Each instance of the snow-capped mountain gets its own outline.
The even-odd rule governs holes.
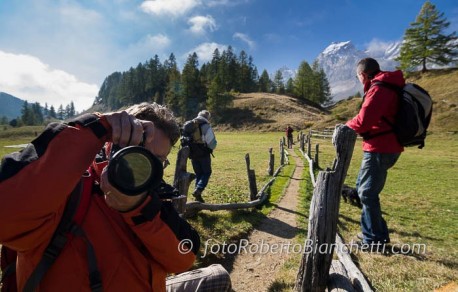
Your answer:
[[[359,50],[349,41],[344,42],[333,43],[326,48],[317,58],[318,64],[322,67],[326,74],[331,88],[331,93],[335,102],[353,95],[359,92],[362,94],[362,86],[356,77],[356,64],[361,58],[372,57],[378,61],[382,70],[394,70],[399,63],[393,59],[399,55],[400,43],[393,43],[389,44],[383,43],[373,43],[364,51]]]
[[[297,71],[289,68],[286,66],[284,66],[279,69],[278,70],[282,73],[283,81],[286,85],[287,81],[291,78],[294,79],[296,75]],[[274,72],[270,74],[269,78],[274,81],[275,75],[277,71]]]

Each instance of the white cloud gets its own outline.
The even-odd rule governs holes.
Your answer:
[[[73,101],[78,112],[87,109],[91,106],[98,91],[98,86],[79,81],[75,76],[61,70],[53,69],[35,57],[28,55],[17,55],[0,51],[0,90],[30,102],[39,102],[43,107],[46,102],[49,106],[53,105],[56,109],[61,105],[65,106]]]
[[[151,46],[152,48],[161,49],[161,50],[166,48],[170,45],[171,41],[168,36],[167,36],[163,34],[158,34],[153,36],[149,35],[148,34],[144,41],[144,42],[146,46]]]
[[[211,43],[203,43],[187,53],[187,54],[182,57],[187,58],[188,55],[194,53],[195,51],[197,55],[200,63],[208,62],[212,59],[215,49],[217,49],[221,52],[227,49],[227,45],[218,44],[213,42]]]
[[[255,43],[255,42],[250,39],[248,35],[241,33],[236,33],[233,35],[233,39],[238,39],[244,42],[248,45],[250,49],[254,49],[256,44]]]
[[[175,17],[183,15],[190,11],[195,7],[201,4],[199,0],[147,0],[142,3],[140,7],[145,13],[156,15],[170,15]]]
[[[190,31],[196,34],[203,34],[207,31],[205,30],[207,29],[212,32],[216,30],[216,28],[217,28],[215,19],[212,16],[209,15],[205,16],[196,16],[189,19],[187,23],[191,25]]]
[[[235,6],[246,3],[250,2],[250,0],[211,0],[206,3],[206,5],[210,7],[221,6]]]
[[[373,39],[367,46],[367,47],[366,51],[370,54],[379,55],[379,54],[383,54],[386,50],[386,49],[392,45],[392,42],[385,42],[377,39]]]

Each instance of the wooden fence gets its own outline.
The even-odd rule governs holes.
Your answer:
[[[255,171],[250,168],[250,157],[248,153],[245,155],[245,159],[247,170],[248,181],[250,193],[248,197],[248,202],[236,203],[216,204],[202,203],[195,201],[187,202],[187,199],[190,185],[195,176],[194,174],[187,171],[187,161],[189,157],[189,147],[184,147],[179,150],[177,156],[177,161],[175,170],[173,186],[179,191],[180,196],[174,199],[174,203],[177,210],[183,216],[192,216],[202,210],[218,211],[219,210],[229,210],[251,208],[255,207],[263,203],[268,197],[266,190],[275,180],[283,166],[289,163],[288,158],[288,153],[284,146],[284,140],[280,138],[279,154],[280,152],[280,165],[275,172],[273,171],[274,167],[274,160],[275,160],[272,147],[269,150],[268,174],[273,177],[258,191],[257,188]]]
[[[312,137],[328,138],[326,133],[317,134],[310,131],[308,135],[300,134],[300,151],[309,163],[310,174],[314,188],[310,211],[307,241],[312,252],[307,252],[303,254],[296,281],[296,291],[325,291],[326,287],[329,291],[343,289],[347,291],[373,291],[362,274],[353,263],[349,254],[345,252],[344,242],[337,233],[337,224],[339,211],[340,197],[343,185],[351,159],[356,139],[356,132],[343,125],[337,125],[332,135],[332,142],[337,152],[332,168],[318,173],[319,177],[315,178],[315,170],[319,168],[318,163],[318,143],[316,146],[315,159],[311,159]],[[336,251],[339,260],[332,260],[334,251]]]

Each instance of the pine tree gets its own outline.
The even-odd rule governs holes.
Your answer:
[[[291,94],[295,93],[294,92],[294,82],[292,78],[290,77],[287,82],[286,85],[286,93]]]
[[[70,106],[69,117],[74,117],[76,114],[75,105],[74,107],[74,103],[75,102],[71,101]]]
[[[165,71],[166,77],[166,84],[165,103],[173,112],[180,116],[184,115],[183,114],[180,109],[180,105],[182,98],[181,75],[178,69],[175,57],[173,53],[171,53],[168,60],[164,61],[164,65],[163,66]]]
[[[458,55],[457,46],[454,41],[456,40],[456,32],[447,35],[442,32],[451,24],[445,20],[444,14],[437,11],[435,6],[428,1],[425,1],[415,22],[411,23],[411,27],[406,30],[403,43],[400,50],[400,55],[397,59],[400,63],[400,68],[404,70],[412,70],[421,65],[423,73],[427,71],[427,65],[433,64],[446,65],[456,60]]]
[[[52,118],[56,119],[57,117],[57,115],[55,109],[53,105],[51,105],[49,112],[49,116]]]
[[[25,100],[22,108],[21,111],[21,117],[20,119],[24,125],[35,125],[37,121],[36,122],[35,112],[34,108],[35,110],[34,104],[31,105],[26,101]]]
[[[268,74],[267,70],[264,69],[259,79],[259,91],[262,92],[270,92],[271,90],[271,81]]]
[[[212,112],[212,116],[215,117],[215,121],[217,122],[221,120],[223,111],[232,105],[233,100],[233,96],[224,90],[224,87],[221,80],[218,74],[213,80],[208,90],[208,96],[206,106],[209,111]]]
[[[182,114],[184,114],[185,120],[195,115],[195,110],[199,108],[199,104],[203,105],[205,102],[204,97],[202,93],[202,86],[200,82],[200,73],[198,67],[198,58],[195,52],[193,54],[189,55],[186,63],[183,69],[181,78],[182,84],[182,90],[184,102],[180,105]]]
[[[332,100],[330,85],[326,75],[323,69],[321,68],[317,73],[316,71],[319,86],[318,103],[324,105],[328,105]]]
[[[33,125],[38,125],[42,124],[44,120],[43,115],[42,108],[40,104],[41,103],[35,102],[37,103],[32,104],[31,108],[32,108],[33,121]]]
[[[281,94],[285,93],[285,86],[283,80],[283,76],[281,70],[277,70],[275,74],[274,80],[273,82],[275,87],[276,93]]]
[[[65,112],[63,107],[62,104],[61,104],[58,109],[57,114],[57,118],[61,120],[64,120],[65,116]]]
[[[43,113],[44,117],[48,117],[49,113],[48,105],[49,104],[45,103],[45,108],[44,106]]]
[[[295,95],[303,99],[310,99],[311,93],[312,93],[313,83],[313,72],[309,64],[305,61],[303,61],[300,65],[296,76],[294,82],[294,91]]]
[[[328,104],[331,100],[330,86],[325,73],[323,69],[319,65],[317,59],[312,66],[312,74],[310,78],[310,88],[309,95],[308,99],[316,103],[321,104]]]

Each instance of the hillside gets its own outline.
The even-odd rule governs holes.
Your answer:
[[[0,117],[5,116],[10,120],[15,118],[21,115],[21,110],[23,106],[24,102],[24,101],[18,98],[6,93],[2,92],[0,92]]]
[[[288,123],[295,129],[319,128],[332,127],[340,123],[344,123],[358,113],[362,99],[355,97],[340,101],[326,109],[321,109],[303,101],[289,96],[266,93],[246,93],[235,96],[233,109],[229,110],[225,117],[226,123],[217,125],[217,129],[226,131],[237,130],[270,131],[283,131]],[[408,77],[406,81],[416,83],[428,91],[433,99],[433,113],[429,132],[449,132],[458,133],[458,69],[446,69],[444,70],[434,70],[424,74],[416,73]]]
[[[307,128],[321,120],[326,116],[327,112],[320,108],[309,104],[302,100],[284,95],[280,95],[268,93],[243,93],[235,96],[233,108],[225,114],[225,123],[217,125],[217,128],[221,130],[246,130],[269,131],[283,131],[289,123],[295,129],[302,129]]]

